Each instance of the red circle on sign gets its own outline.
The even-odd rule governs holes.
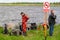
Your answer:
[[[50,7],[50,4],[47,2],[45,2],[44,5],[47,9],[48,8]]]
[[[50,8],[50,3],[46,2],[44,2],[43,5],[44,12],[48,12]]]

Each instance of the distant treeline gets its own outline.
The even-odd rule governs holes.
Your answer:
[[[0,3],[0,6],[43,6],[43,3],[41,2],[17,2],[13,3]],[[50,3],[52,7],[53,6],[60,6],[60,2],[53,2],[55,3]]]
[[[42,2],[15,2],[13,3],[7,3],[10,4],[42,4]],[[60,4],[60,2],[53,2],[53,4]],[[8,4],[6,3],[0,3],[1,4]]]

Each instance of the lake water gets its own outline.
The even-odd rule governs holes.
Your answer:
[[[43,8],[40,6],[0,6],[0,25],[2,25],[6,23],[13,22],[13,23],[17,23],[21,22],[21,17],[20,13],[23,12],[25,12],[30,18],[28,22],[31,23],[35,22],[38,23],[42,23],[44,21],[43,18],[44,17]],[[55,15],[57,15],[57,18],[56,21],[58,25],[60,22],[60,7],[51,7],[51,9],[55,10]],[[50,13],[49,11],[48,16]]]

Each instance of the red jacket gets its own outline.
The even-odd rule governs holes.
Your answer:
[[[23,15],[22,18],[22,23],[24,23],[28,21],[28,19],[29,19],[27,15]]]
[[[23,15],[22,18],[22,24],[23,32],[26,32],[26,26],[27,26],[26,22],[27,22],[29,18],[25,15]]]

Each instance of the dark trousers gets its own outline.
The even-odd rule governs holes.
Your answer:
[[[49,31],[49,35],[52,36],[53,35],[54,25],[55,24],[50,24],[49,27],[50,25]]]

